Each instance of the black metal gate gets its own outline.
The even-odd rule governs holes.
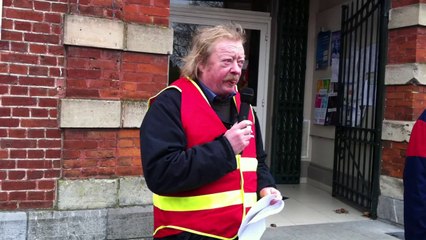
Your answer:
[[[278,13],[277,28],[278,32],[277,41],[277,53],[275,75],[273,122],[272,126],[273,130],[272,145],[271,169],[277,183],[281,184],[288,183],[299,183],[300,176],[303,116],[304,85],[305,81],[306,59],[307,38],[309,11],[309,0],[287,0],[285,1],[278,1]]]
[[[381,132],[383,117],[383,95],[387,45],[388,0],[357,0],[342,7],[341,44],[340,46],[338,94],[339,98],[338,116],[338,123],[336,128],[333,178],[333,196],[343,200],[358,208],[368,212],[372,218],[376,218],[379,189],[379,176],[381,153]]]

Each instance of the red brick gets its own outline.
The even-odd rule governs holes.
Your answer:
[[[2,56],[2,61],[6,62],[17,63],[18,63],[37,64],[38,60],[38,57],[36,56],[18,53],[2,53],[1,58]]]
[[[53,190],[51,191],[45,191],[45,200],[55,200],[56,194],[57,193]]]
[[[30,113],[29,108],[17,107],[13,109],[12,116],[17,117],[29,117],[30,115]]]
[[[39,102],[38,106],[41,107],[54,107],[54,108],[58,107],[58,99],[54,98],[39,98]]]
[[[33,5],[31,2],[32,1],[22,0],[14,0],[13,3],[14,7],[19,8],[23,8],[32,9]]]
[[[0,122],[0,127],[18,127],[19,125],[19,121],[20,123],[19,119],[6,118],[2,118]]]
[[[55,79],[46,77],[20,77],[19,82],[22,85],[29,85],[40,86],[51,87],[55,85]]]
[[[31,190],[36,189],[36,182],[34,181],[5,181],[3,182],[2,183],[2,190]]]
[[[8,179],[11,180],[21,180],[25,178],[26,176],[26,172],[24,171],[8,171]]]
[[[97,173],[99,177],[100,176],[104,176],[108,177],[116,175],[115,174],[115,168],[99,168]]]
[[[46,138],[61,138],[62,134],[60,133],[62,133],[60,129],[46,129]]]
[[[25,159],[27,156],[27,151],[25,150],[10,150],[10,158],[18,158]]]
[[[0,75],[0,83],[11,84],[16,84],[18,82],[18,78],[17,76],[7,75]],[[0,56],[1,58],[1,54]]]
[[[44,157],[49,158],[55,158],[60,159],[61,157],[61,150],[53,150],[50,149],[46,150],[46,156]]]
[[[0,50],[4,50],[6,51],[10,50],[10,41],[0,41]]]
[[[21,126],[24,127],[52,127],[50,128],[58,127],[58,123],[57,120],[53,119],[54,120],[44,119],[22,119],[21,122]]]
[[[10,192],[9,195],[9,201],[26,200],[27,200],[27,193],[25,192]]]
[[[131,130],[123,129],[118,132],[119,135],[117,136],[121,139],[126,138],[139,138],[139,130]]]
[[[87,58],[91,58],[95,59],[100,58],[102,50],[94,48],[79,47],[75,47],[71,46],[73,47],[67,47],[68,51],[67,52],[68,57],[74,57]]]
[[[59,64],[60,60],[59,61],[58,57],[48,56],[43,55],[41,56],[40,57],[40,64],[42,65],[53,66],[57,66]]]
[[[44,158],[44,151],[42,150],[28,150],[28,158],[33,158],[31,159],[37,158],[41,159]]]
[[[43,108],[34,108],[30,111],[31,113],[31,117],[34,117],[41,118],[39,117],[46,118],[48,117],[48,110]]]
[[[101,71],[99,69],[95,70],[81,69],[68,69],[67,71],[67,75],[69,78],[78,79],[99,79],[101,75]]]
[[[29,191],[27,192],[28,196],[28,200],[45,200],[45,192],[39,191]]]
[[[57,13],[46,13],[44,19],[45,22],[52,23],[60,24],[62,23],[62,19],[63,19],[61,14]]]
[[[27,133],[26,129],[11,128],[10,130],[9,128],[9,137],[12,138],[25,138]]]
[[[59,140],[38,140],[38,147],[41,148],[60,148],[61,146],[61,141]]]
[[[48,53],[50,54],[64,56],[65,52],[65,50],[63,46],[49,45],[48,47],[47,45]]]
[[[31,180],[34,179],[42,179],[44,176],[44,172],[40,170],[28,170],[27,173],[27,179]],[[40,184],[40,182],[37,183]]]
[[[28,42],[45,43],[55,44],[59,44],[60,43],[60,39],[58,35],[46,34],[29,33],[25,33],[24,36],[24,40]]]
[[[43,76],[47,76],[48,74],[48,69],[47,67],[31,66],[29,68],[29,73],[30,75]]]
[[[10,18],[26,20],[29,20],[39,22],[43,22],[43,13],[41,12],[36,12],[31,9],[32,10],[27,10],[10,8],[7,8],[3,9],[4,13],[3,17]]]
[[[14,28],[15,30],[26,31],[31,31],[31,23],[29,22],[16,21],[12,22],[14,23]]]
[[[34,1],[34,8],[35,10],[44,11],[50,11],[51,9],[51,3],[46,1]]]
[[[15,169],[16,167],[16,161],[12,160],[1,160],[0,163],[0,169]],[[4,152],[6,151],[1,151]],[[4,155],[3,153],[2,155]]]
[[[0,170],[0,180],[6,180],[7,178],[7,171],[5,170]]]
[[[5,40],[17,41],[21,41],[23,37],[23,33],[19,32],[13,31],[2,30],[2,39]]]
[[[18,161],[17,162],[17,167],[20,168],[37,169],[42,169],[51,168],[51,161],[45,160],[20,160]]]
[[[58,159],[53,159],[51,162],[52,168],[59,169],[61,168],[61,162],[62,164],[61,159],[62,158],[56,158]]]
[[[25,201],[19,202],[19,208],[22,209],[49,209],[53,207],[53,201],[36,201],[32,200],[34,201]]]
[[[42,190],[51,190],[55,189],[56,185],[56,181],[54,180],[40,180],[38,181],[37,182],[37,189]]]
[[[45,136],[45,130],[43,129],[28,129],[28,133],[27,133],[29,138],[44,138]]]
[[[97,148],[98,144],[98,142],[96,141],[90,141],[74,140],[70,140],[64,139],[64,149],[76,149],[74,150],[81,149],[93,149]]]
[[[414,4],[422,3],[426,3],[426,1],[424,0],[392,0],[391,6],[393,7],[391,8],[394,8],[406,6]]]
[[[156,0],[154,1],[154,5],[155,7],[164,8],[168,8],[166,9],[170,8],[170,0]]]
[[[63,3],[57,3],[53,2],[52,5],[52,11],[62,13],[67,13],[68,9],[68,5]]]
[[[10,94],[13,95],[28,95],[28,87],[16,86],[11,86],[10,90]]]
[[[9,87],[7,86],[0,86],[0,93],[1,95],[5,95],[9,93]]]
[[[3,148],[35,148],[36,146],[36,141],[32,140],[18,139],[2,139],[0,146]]]
[[[9,72],[9,65],[11,64],[4,63],[0,63],[0,71],[1,73],[5,73]]]
[[[10,201],[6,201],[8,202],[0,202],[0,209],[5,210],[14,210],[18,208],[18,206],[17,202],[13,201],[14,202]]]
[[[61,171],[60,170],[50,169],[48,170],[46,170],[44,174],[45,178],[51,179],[54,178],[60,178],[61,174]]]
[[[12,42],[11,41],[10,46],[11,51],[20,52],[27,52],[28,50],[28,45],[27,43],[17,42]]]
[[[20,65],[10,64],[9,69],[10,69],[10,73],[19,74],[23,74],[21,75],[25,74],[25,76],[28,72],[28,66],[24,65]]]
[[[9,116],[11,116],[11,108],[1,107],[0,108],[0,117]]]
[[[0,205],[2,201],[3,202],[4,202],[8,200],[8,193],[6,192],[0,192]],[[2,175],[0,172],[0,179],[2,179],[1,176]]]
[[[48,89],[44,88],[40,88],[35,87],[31,88],[30,89],[30,96],[47,96],[48,94]]]
[[[98,168],[94,167],[92,168],[83,168],[81,171],[81,175],[84,177],[94,177],[98,175]]]
[[[64,157],[63,166],[62,164],[63,169],[78,169],[82,167],[81,161],[79,160],[68,160],[65,158]]]

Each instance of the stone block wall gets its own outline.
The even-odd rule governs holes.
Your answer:
[[[388,39],[388,49],[385,82],[385,95],[384,118],[382,137],[383,143],[380,184],[381,190],[381,195],[379,199],[378,216],[384,219],[403,224],[403,186],[402,182],[406,151],[412,127],[415,121],[426,107],[426,77],[425,73],[426,65],[426,6],[423,1],[415,0],[409,0],[405,1],[393,0],[391,6]]]
[[[146,100],[167,85],[168,57],[172,51],[173,33],[169,26],[169,0],[136,1],[132,0],[61,0],[53,1],[31,0],[3,0],[0,50],[0,232],[5,233],[0,239],[61,239],[70,238],[80,231],[82,239],[104,239],[149,238],[152,232],[152,210],[151,193],[144,184],[139,145],[139,127],[147,108]]]

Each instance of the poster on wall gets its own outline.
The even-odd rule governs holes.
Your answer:
[[[329,61],[329,56],[330,36],[330,31],[322,31],[318,33],[317,43],[316,60],[316,70],[326,69],[328,67]]]
[[[339,67],[340,51],[340,31],[336,31],[331,33],[331,53],[330,62],[332,75],[331,80],[333,82],[338,82]]]
[[[340,57],[340,31],[335,31],[331,33],[331,55],[330,66],[332,62],[331,60],[335,59],[339,59]]]
[[[321,125],[334,125],[337,121],[337,91],[336,93],[337,87],[337,83],[331,81],[331,79],[321,79],[317,81],[317,85],[315,99],[314,120],[314,124]]]

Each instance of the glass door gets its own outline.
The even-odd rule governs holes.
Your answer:
[[[270,45],[268,40],[270,29],[270,18],[269,13],[238,10],[231,9],[215,8],[193,6],[171,5],[170,16],[170,24],[174,31],[173,52],[170,58],[169,75],[169,83],[175,80],[179,77],[179,68],[181,65],[181,58],[187,54],[192,36],[196,29],[201,26],[222,24],[231,22],[240,23],[247,33],[247,41],[245,45],[246,61],[243,67],[243,72],[239,84],[239,89],[246,87],[250,87],[254,89],[255,95],[255,99],[252,104],[256,112],[260,122],[263,135],[265,134],[267,103],[269,52]]]

